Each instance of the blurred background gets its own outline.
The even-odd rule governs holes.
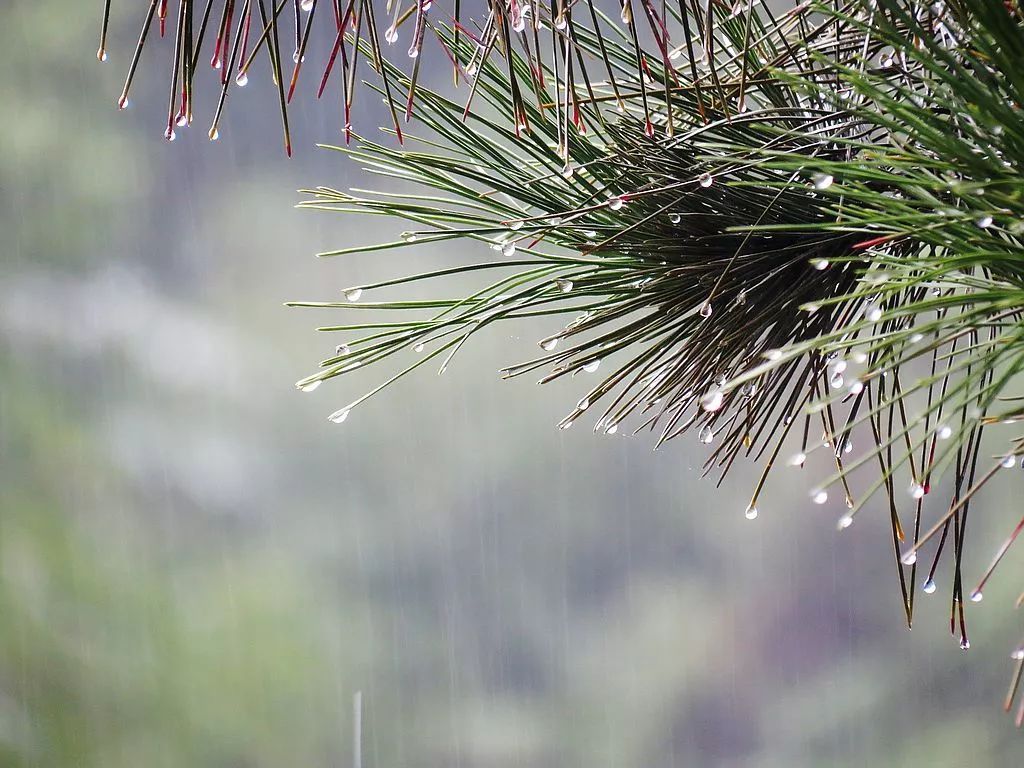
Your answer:
[[[325,416],[382,379],[383,368],[299,394],[293,385],[345,339],[313,328],[342,321],[336,311],[283,308],[288,299],[338,300],[340,289],[372,277],[423,270],[474,254],[416,250],[317,261],[315,252],[393,236],[400,225],[294,209],[301,186],[380,186],[341,154],[313,148],[316,141],[340,142],[337,96],[318,106],[306,92],[293,110],[296,158],[284,159],[267,71],[232,93],[220,143],[206,141],[213,83],[203,87],[198,126],[162,141],[169,39],[150,41],[130,111],[114,106],[145,8],[114,14],[108,63],[95,62],[101,3],[37,2],[0,4],[0,98],[4,108],[0,197],[0,766],[177,766],[238,768],[353,765],[356,694],[362,696],[362,762],[367,768],[641,766],[1020,766],[1023,739],[999,709],[1020,624],[1010,610],[1022,567],[1015,551],[979,606],[970,605],[972,650],[965,655],[948,633],[948,564],[938,594],[920,595],[913,633],[903,623],[886,513],[876,504],[840,537],[834,525],[842,503],[808,504],[809,476],[777,472],[755,522],[743,519],[755,471],[741,466],[719,490],[698,475],[705,447],[689,436],[654,454],[651,439],[553,428],[586,389],[578,380],[540,388],[527,381],[500,382],[497,368],[533,355],[546,325],[502,329],[468,347],[444,377],[425,372],[372,399],[339,426]],[[1014,521],[1016,473],[1004,473],[974,508],[966,581],[978,575]],[[355,127],[368,135],[384,116],[368,105]]]

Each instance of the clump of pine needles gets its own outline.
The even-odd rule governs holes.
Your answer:
[[[850,527],[868,499],[880,491],[887,501],[895,564],[908,626],[913,620],[916,583],[934,593],[939,562],[949,561],[950,630],[967,649],[966,602],[975,600],[1024,525],[1018,521],[989,567],[965,590],[964,546],[971,501],[989,479],[1024,453],[1024,436],[1003,430],[982,445],[985,428],[1024,420],[1020,375],[1024,365],[1024,75],[1024,22],[1017,2],[860,0],[831,4],[804,2],[776,15],[768,3],[718,0],[670,5],[647,0],[538,4],[497,0],[447,15],[425,0],[375,11],[367,0],[321,3],[294,3],[295,56],[287,88],[277,19],[288,3],[260,10],[260,30],[249,27],[253,2],[225,2],[215,37],[223,88],[212,135],[234,70],[240,80],[262,47],[269,55],[287,140],[287,109],[316,18],[336,40],[319,85],[321,94],[339,57],[346,140],[350,138],[358,59],[369,60],[378,78],[369,86],[390,108],[393,139],[334,148],[407,186],[400,193],[362,194],[320,187],[308,191],[307,208],[404,218],[411,227],[397,242],[346,247],[325,257],[450,240],[478,241],[494,254],[471,264],[347,288],[344,301],[295,304],[352,312],[369,308],[397,312],[398,321],[324,327],[353,335],[299,387],[305,389],[413,347],[417,360],[329,417],[336,423],[391,382],[434,361],[442,371],[473,335],[496,323],[544,315],[559,324],[535,358],[506,368],[509,377],[543,370],[543,380],[602,371],[561,423],[563,429],[587,416],[598,431],[652,431],[658,444],[690,430],[711,447],[706,469],[724,475],[741,455],[763,462],[746,515],[754,519],[768,472],[779,465],[803,466],[811,453],[826,451],[835,470],[809,493],[814,503],[843,498],[839,529]],[[181,0],[167,130],[191,120],[191,88],[212,0],[193,36],[193,3]],[[359,301],[376,288],[481,272],[479,290],[447,300]],[[418,82],[426,40],[434,41],[466,93],[460,100]],[[405,24],[411,28],[408,72],[383,54]],[[1021,649],[1006,709],[1012,708],[1024,666]],[[167,3],[153,0],[139,48],[155,14],[163,21]],[[863,481],[860,467],[875,467],[874,480]]]

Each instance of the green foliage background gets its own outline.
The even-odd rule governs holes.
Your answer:
[[[742,519],[750,479],[738,471],[720,493],[696,477],[701,451],[693,440],[652,455],[644,441],[549,430],[578,391],[573,381],[544,392],[488,376],[552,330],[538,322],[535,334],[478,343],[442,380],[420,377],[415,395],[375,401],[339,428],[322,415],[348,399],[340,393],[296,394],[291,384],[329,344],[307,332],[311,319],[280,308],[280,301],[417,269],[445,266],[453,254],[421,249],[403,262],[315,263],[308,253],[372,239],[365,226],[287,210],[299,185],[357,183],[356,168],[308,147],[336,124],[333,117],[299,113],[299,158],[291,164],[262,150],[276,145],[276,124],[262,125],[240,97],[216,150],[198,132],[169,147],[159,141],[160,110],[148,104],[121,116],[112,107],[122,60],[95,65],[95,8],[47,0],[0,9],[0,97],[18,113],[5,121],[0,177],[3,278],[0,282],[0,764],[15,766],[263,766],[348,764],[352,695],[363,691],[365,764],[373,766],[960,765],[1016,765],[1020,738],[996,710],[1019,627],[1004,605],[1022,568],[1015,557],[971,614],[973,651],[965,656],[943,630],[943,606],[923,599],[914,633],[905,632],[886,549],[884,509],[867,509],[857,529],[837,537],[834,510],[809,509],[803,486],[781,478],[755,524]],[[1005,527],[985,513],[1011,503],[1015,477],[998,477],[977,508],[973,569],[982,570]],[[115,29],[125,58],[132,29]]]

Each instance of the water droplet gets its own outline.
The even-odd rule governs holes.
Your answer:
[[[318,380],[311,381],[306,383],[297,383],[296,385],[299,390],[303,392],[312,392],[316,390],[321,384],[322,380],[318,379]]]
[[[215,128],[211,128],[209,132],[208,131],[208,136],[211,141],[216,141],[220,138],[219,129]]]
[[[868,358],[867,354],[863,352],[859,351],[852,354],[852,359],[855,363],[860,364],[864,364],[867,362]]]
[[[864,387],[863,382],[858,379],[851,384],[849,388],[849,393],[852,395],[859,395],[863,391]]]
[[[409,243],[413,243],[417,241],[418,237],[415,232],[403,232],[400,236],[403,241]]]
[[[351,350],[348,344],[342,343],[337,345],[335,351],[337,356],[342,356],[350,354]]]
[[[755,382],[751,381],[742,385],[741,390],[741,395],[745,398],[749,398],[756,394],[757,386]]]
[[[753,520],[757,518],[758,514],[758,510],[756,506],[750,505],[745,511],[745,516],[747,520]]]
[[[514,242],[506,242],[502,247],[501,251],[503,256],[510,257],[515,254],[517,246]]]
[[[568,420],[570,421],[565,421],[560,424],[559,427],[560,430],[566,430],[571,428],[573,424],[573,420]]]
[[[423,352],[425,346],[423,342],[417,342],[413,347],[413,352],[419,353]]]
[[[983,593],[979,590],[974,590],[970,596],[971,601],[975,603],[980,603],[983,599]]]
[[[384,36],[385,41],[389,44],[394,44],[399,38],[399,33],[394,25],[390,25],[385,31]]]
[[[574,166],[570,163],[566,163],[563,167],[561,171],[561,175],[565,178],[571,178],[574,173]]]
[[[937,587],[933,579],[930,578],[925,581],[923,585],[923,589],[924,593],[928,594],[932,594],[936,591]]]
[[[101,62],[105,62],[108,58],[108,54],[104,48],[100,47],[97,51],[97,59]]]
[[[301,9],[305,12],[311,11],[315,0],[301,0]]]
[[[976,219],[975,223],[978,227],[983,229],[987,228],[992,225],[993,221],[993,217],[989,215],[983,215]]]
[[[334,412],[328,418],[328,420],[336,424],[340,424],[346,420],[350,412],[349,408],[345,408]]]
[[[554,350],[557,345],[558,341],[558,337],[549,337],[538,342],[539,346],[545,351],[550,351]]]
[[[844,530],[850,527],[853,523],[854,519],[852,515],[845,515],[840,518],[837,524],[838,530]]]
[[[902,555],[901,560],[902,564],[908,566],[914,565],[917,561],[917,552],[914,548]]]
[[[712,186],[714,178],[708,173],[704,173],[698,178],[698,182],[701,188],[706,188]]]
[[[562,293],[566,293],[570,292],[573,288],[573,281],[568,279],[563,278],[555,279],[555,284]]]
[[[600,359],[595,359],[587,362],[582,365],[582,370],[587,373],[592,373],[597,371],[600,365]]]
[[[960,646],[962,650],[966,651],[970,649],[970,643],[968,639],[964,636],[965,637],[961,637]]]
[[[953,433],[953,431],[951,427],[947,425],[941,425],[938,429],[936,433],[939,439],[944,440],[950,438]]]
[[[812,259],[810,263],[815,270],[822,271],[826,269],[831,265],[828,259],[820,258],[815,258],[817,259]]]
[[[164,137],[168,142],[172,142],[175,140],[176,136],[175,132],[171,126],[168,126],[164,133]]]
[[[788,462],[790,466],[799,467],[803,466],[807,459],[807,455],[802,451],[793,455]]]
[[[1016,460],[1014,454],[1008,454],[1001,462],[1001,466],[1004,468],[1011,468],[1015,466]]]
[[[853,451],[853,445],[852,440],[847,440],[843,446],[843,451],[846,455]]]
[[[619,210],[623,207],[624,203],[621,197],[615,196],[610,198],[607,202],[607,206],[610,210],[615,211]]]
[[[705,425],[701,430],[699,434],[699,439],[702,444],[710,444],[714,440],[715,434],[710,425]]]
[[[520,219],[506,221],[506,225],[509,230],[516,231],[520,230],[523,226],[524,222]]]
[[[716,388],[702,397],[701,402],[702,409],[708,412],[714,412],[720,409],[724,402],[724,395],[721,390]]]
[[[909,339],[910,343],[916,343],[920,342],[924,338],[922,334],[918,333],[913,333]]]
[[[921,499],[925,494],[925,490],[923,485],[915,482],[911,484],[908,490],[909,493],[913,499]]]
[[[827,501],[828,497],[827,491],[821,489],[817,489],[811,493],[812,500],[815,504],[822,505]]]
[[[247,73],[244,71],[238,73],[235,79],[236,85],[239,87],[245,87],[248,83],[249,79]]]
[[[699,310],[700,317],[707,318],[712,315],[713,309],[712,305],[709,301],[705,301],[701,306]]]
[[[821,191],[826,190],[832,186],[835,178],[830,174],[818,173],[812,174],[812,181],[814,189]]]
[[[577,410],[584,411],[588,409],[590,405],[590,402],[588,398],[584,397],[578,401],[577,406]]]
[[[845,382],[844,378],[842,374],[838,372],[832,375],[830,379],[830,387],[837,389],[843,387]]]
[[[177,127],[183,127],[187,126],[188,121],[188,117],[183,113],[179,113],[176,119],[175,123]]]
[[[346,289],[344,293],[346,300],[353,303],[359,301],[363,291],[362,288],[356,287]]]
[[[770,349],[763,353],[763,357],[770,361],[777,361],[781,359],[783,355],[782,351],[778,349]]]
[[[614,435],[618,430],[618,426],[617,424],[613,424],[606,429],[606,434],[610,435]]]
[[[873,303],[866,308],[865,313],[866,318],[871,322],[878,322],[882,316],[882,309]]]
[[[293,63],[299,63],[300,59],[299,53],[298,50],[297,50],[293,52]],[[304,55],[302,59],[304,63]]]

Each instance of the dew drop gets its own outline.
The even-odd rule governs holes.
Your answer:
[[[708,412],[714,412],[720,409],[724,401],[724,396],[721,390],[716,388],[716,389],[704,395],[701,400],[702,409]]]
[[[698,178],[698,182],[701,188],[706,188],[712,186],[713,182],[713,177],[708,173],[704,173]]]
[[[807,459],[807,455],[802,451],[795,454],[790,458],[789,463],[790,466],[798,467],[802,467],[805,463]]]
[[[560,430],[566,430],[571,428],[573,424],[573,420],[568,420],[570,421],[565,421],[560,424],[559,427]]]
[[[913,333],[909,339],[910,343],[918,343],[924,338],[922,334],[918,333]]]
[[[701,306],[699,310],[700,317],[707,318],[712,315],[713,309],[712,305],[709,301],[705,301]]]
[[[215,128],[211,128],[209,132],[208,131],[208,136],[210,141],[217,141],[220,136],[219,129]]]
[[[619,210],[623,207],[624,203],[621,197],[616,196],[610,198],[607,202],[607,206],[610,210],[615,211]]]
[[[845,515],[840,518],[837,524],[839,530],[844,530],[850,527],[853,523],[853,515]]]
[[[960,648],[965,651],[969,650],[970,646],[969,640],[965,637],[961,637]]]
[[[339,424],[345,421],[349,417],[350,410],[346,408],[333,412],[327,419],[335,424]]]
[[[834,373],[830,379],[830,387],[837,389],[843,387],[845,382],[844,378],[841,372],[836,372],[838,373]]]
[[[924,593],[929,594],[933,594],[937,588],[934,580],[930,578],[925,581],[923,585],[923,589]]]
[[[757,518],[758,514],[758,509],[752,505],[747,507],[745,511],[745,518],[748,520],[753,520]]]
[[[744,384],[741,388],[741,396],[748,398],[752,397],[757,392],[757,386],[755,382],[751,381]]]
[[[971,593],[970,598],[972,602],[977,603],[982,602],[983,598],[983,593],[979,590],[975,590]]]
[[[872,304],[866,308],[865,313],[866,318],[871,322],[878,322],[882,316],[882,309],[876,305]]]
[[[97,51],[97,57],[98,61],[103,62],[107,61],[108,57],[107,51],[101,47]]]
[[[1011,654],[1011,658],[1015,660],[1019,660],[1024,659],[1024,645],[1015,649]]]
[[[670,223],[675,224],[679,224],[681,220],[681,215],[677,213],[671,213],[668,217]]]
[[[993,221],[993,217],[989,215],[985,215],[976,219],[975,223],[978,227],[983,229],[987,228],[992,225]]]
[[[514,242],[508,242],[502,245],[501,252],[503,256],[510,257],[515,254],[517,246]]]
[[[318,379],[318,380],[311,381],[306,383],[299,383],[296,385],[300,391],[305,392],[312,392],[316,390],[321,384],[322,380]]]
[[[305,12],[310,12],[312,9],[315,0],[301,0],[301,9]]]
[[[555,284],[558,289],[563,293],[567,293],[572,290],[574,285],[572,280],[567,279],[563,278],[555,279]]]
[[[362,288],[356,287],[346,289],[344,293],[346,300],[353,303],[359,301],[362,294]]]
[[[901,558],[902,565],[910,566],[914,565],[917,561],[917,552],[915,549],[911,549],[904,554]]]
[[[925,494],[925,490],[923,485],[915,482],[911,484],[908,490],[909,494],[914,499],[921,499]]]
[[[936,434],[939,439],[944,440],[948,439],[952,436],[953,432],[952,428],[949,426],[944,424],[939,427]]]
[[[600,359],[595,359],[587,362],[582,366],[582,370],[587,373],[592,373],[597,371],[600,365]]]
[[[417,241],[418,237],[416,233],[412,232],[403,232],[400,237],[405,242],[409,243],[413,243]]]
[[[822,258],[815,258],[817,259],[812,259],[810,263],[815,270],[822,271],[826,270],[830,266],[830,262],[826,259]]]
[[[300,56],[298,50],[297,50],[293,52],[293,63],[299,63],[300,59]],[[303,62],[304,60],[304,55],[302,58]]]
[[[524,222],[520,219],[506,221],[506,225],[509,230],[516,231],[520,230],[523,226]]]
[[[864,387],[863,382],[858,379],[851,384],[849,388],[849,393],[852,395],[859,395],[863,391]]]
[[[384,37],[385,41],[389,44],[394,44],[399,38],[399,33],[395,26],[391,25],[385,30]]]
[[[832,186],[835,178],[830,174],[816,173],[812,177],[813,188],[820,191],[826,190]]]
[[[179,113],[176,119],[175,123],[177,127],[183,127],[187,126],[188,120],[187,116],[183,113]]]
[[[783,355],[782,351],[778,349],[770,349],[763,353],[763,355],[767,360],[772,361],[777,361],[781,359]]]
[[[827,490],[819,489],[812,492],[811,495],[812,500],[815,504],[822,505],[827,501],[828,497]]]
[[[618,430],[618,426],[617,424],[613,424],[606,430],[606,434],[610,435],[614,435]]]
[[[588,398],[584,397],[577,402],[577,410],[584,411],[588,409],[590,405],[590,402]]]
[[[1014,454],[1008,454],[1001,462],[1001,467],[1006,468],[1011,468],[1015,466],[1016,460]]]
[[[705,425],[701,430],[699,434],[699,439],[702,444],[710,444],[714,440],[715,434],[710,425]]]
[[[239,87],[245,87],[248,83],[249,79],[246,72],[243,71],[238,73],[235,79],[236,85]]]
[[[423,342],[417,342],[413,347],[413,352],[419,353],[423,352],[425,346]]]
[[[337,356],[342,356],[350,354],[351,350],[348,344],[342,343],[337,345],[335,351]]]
[[[539,346],[545,351],[550,351],[554,350],[557,345],[558,341],[557,337],[549,337],[538,342]]]
[[[568,179],[572,177],[574,173],[574,166],[570,163],[566,163],[563,167],[561,171],[561,176]]]
[[[164,137],[168,142],[172,142],[175,140],[176,136],[175,132],[172,127],[168,126],[164,133]]]

